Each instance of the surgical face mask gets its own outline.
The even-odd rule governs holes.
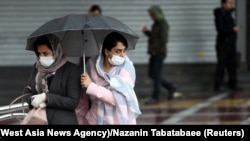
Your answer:
[[[42,66],[43,65],[45,67],[47,67],[54,63],[55,60],[54,60],[53,56],[43,57],[41,55],[39,60]]]
[[[124,63],[125,59],[124,57],[116,56],[118,55],[113,55],[112,58],[108,58],[109,63],[113,65],[120,65]]]

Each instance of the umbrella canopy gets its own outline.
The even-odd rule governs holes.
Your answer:
[[[128,43],[128,50],[132,50],[135,49],[136,44],[140,37],[131,29],[126,25],[120,21],[112,17],[94,14],[71,14],[62,17],[53,19],[47,22],[41,26],[30,35],[28,36],[26,50],[30,50],[33,51],[33,44],[37,37],[44,35],[52,34],[56,36],[60,40],[65,54],[70,57],[91,56],[99,54],[99,49],[108,33],[115,31],[120,33],[127,39]]]

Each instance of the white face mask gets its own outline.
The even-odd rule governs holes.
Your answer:
[[[54,60],[53,56],[43,57],[41,56],[39,60],[42,66],[43,65],[45,67],[47,67],[54,63],[55,60]]]
[[[113,65],[120,65],[124,63],[125,59],[124,57],[116,56],[118,55],[113,55],[111,59],[109,57],[108,59],[109,63]]]

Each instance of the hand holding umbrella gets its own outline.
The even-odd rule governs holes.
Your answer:
[[[88,88],[88,87],[92,81],[88,74],[85,72],[82,74],[81,75],[81,84],[84,88]]]

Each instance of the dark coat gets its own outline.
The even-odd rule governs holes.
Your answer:
[[[144,33],[148,38],[148,48],[147,53],[151,55],[153,54],[158,55],[167,55],[167,47],[169,32],[169,25],[165,17],[163,12],[159,6],[153,5],[155,6],[151,6],[148,11],[150,13],[155,17],[154,22],[151,28],[151,31],[144,32]]]
[[[47,97],[46,110],[48,122],[49,125],[69,124],[73,125],[74,124],[78,124],[77,119],[75,112],[75,108],[76,108],[79,102],[81,93],[80,76],[81,72],[80,67],[70,62],[66,62],[62,67],[57,70],[51,81],[49,88],[49,93],[46,94]],[[30,97],[35,94],[37,94],[37,91],[35,89],[35,79],[37,72],[37,71],[35,64],[31,74],[29,82],[29,86],[31,86],[31,90],[30,94],[27,98],[27,102],[28,102],[30,108],[32,108]]]
[[[237,34],[233,29],[234,25],[235,27],[235,22],[233,17],[232,14],[232,12],[235,10],[227,11],[220,7],[221,8],[218,8],[214,9],[215,23],[216,28],[217,32],[217,44],[220,44],[224,46],[231,46],[235,47],[236,46],[236,42]]]

